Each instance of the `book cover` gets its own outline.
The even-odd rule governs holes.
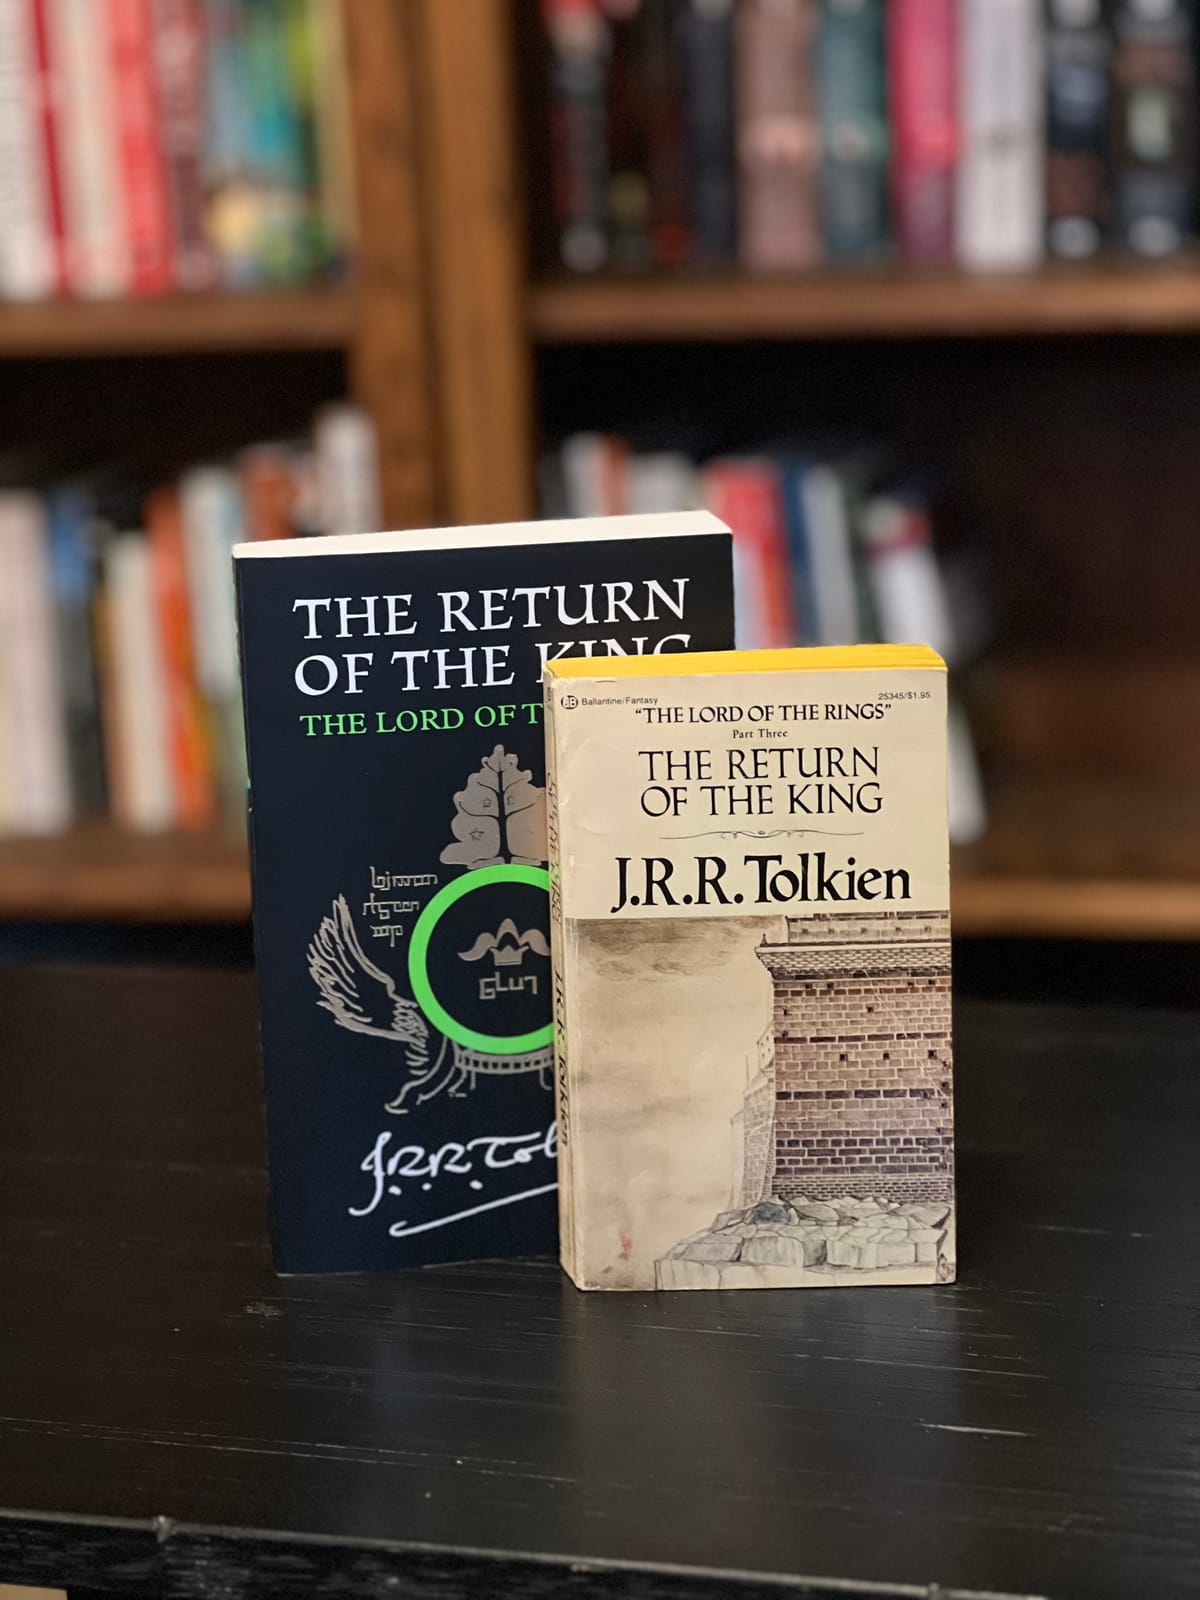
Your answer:
[[[150,0],[107,0],[107,18],[114,86],[113,101],[117,150],[130,269],[130,289],[136,294],[159,294],[172,288],[174,280],[171,220],[168,199],[162,124],[154,57],[154,19]]]
[[[546,680],[562,1265],[579,1287],[617,1290],[806,1287],[939,1283],[955,1277],[945,671],[934,652],[919,646],[862,648],[705,655],[667,662],[548,662]]]
[[[1118,241],[1135,254],[1153,259],[1173,254],[1195,230],[1196,124],[1195,10],[1191,0],[1121,0],[1114,13],[1115,44],[1112,67],[1114,225]]]
[[[754,270],[803,269],[817,263],[821,256],[819,127],[816,106],[814,56],[817,21],[816,0],[744,0],[737,13],[736,60],[737,143],[740,185],[739,248],[743,263]]]
[[[732,262],[736,255],[737,212],[733,82],[734,40],[734,0],[683,0],[680,23],[686,117],[688,179],[694,255],[698,261],[715,264]]]
[[[0,298],[39,299],[53,294],[56,281],[56,250],[38,95],[37,41],[34,28],[35,14],[28,0],[0,0],[0,219]]]
[[[822,184],[826,251],[831,261],[843,263],[874,261],[885,254],[889,243],[887,210],[888,146],[885,76],[884,14],[882,0],[823,0],[818,53],[818,71],[821,93]]]
[[[352,1270],[554,1249],[555,1187],[541,665],[561,653],[673,652],[732,642],[730,534],[710,515],[696,512],[667,517],[547,523],[243,545],[235,553],[250,780],[254,904],[277,1268],[285,1272]]]
[[[1108,170],[1111,37],[1100,0],[1049,0],[1046,23],[1046,173],[1047,249],[1052,256],[1076,261],[1094,256],[1103,244],[1110,214],[1109,174]]]
[[[59,104],[68,286],[73,293],[89,297],[116,296],[129,289],[129,259],[117,145],[113,66],[110,58],[106,10],[94,0],[48,0],[51,49],[58,63],[61,89]]]
[[[553,203],[560,259],[571,271],[594,271],[608,261],[608,213],[607,80],[611,46],[610,28],[597,0],[542,0],[542,16],[549,47],[548,87]]]
[[[956,209],[957,254],[961,265],[979,271],[1028,269],[1041,259],[1044,234],[1044,46],[1040,0],[960,0],[960,52],[961,151],[957,174]]]
[[[891,188],[893,230],[899,254],[905,263],[916,266],[950,266],[955,259],[955,173],[959,141],[956,0],[892,0],[888,13],[887,41],[892,157]]]

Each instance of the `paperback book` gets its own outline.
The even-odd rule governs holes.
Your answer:
[[[281,1272],[353,1270],[555,1250],[556,1182],[542,670],[556,656],[658,655],[732,644],[732,537],[712,514],[692,513],[255,543],[235,549],[250,788],[252,860],[276,1264]]]
[[[955,1270],[945,667],[931,648],[908,645],[744,652],[625,662],[551,661],[545,666],[562,1263],[579,1288],[624,1290],[801,1287],[950,1282]]]

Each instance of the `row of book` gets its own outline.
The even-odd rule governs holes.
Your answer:
[[[92,479],[58,484],[45,491],[0,489],[0,834],[54,834],[81,820],[107,817],[135,831],[203,830],[244,815],[244,764],[231,551],[237,543],[317,532],[352,533],[376,529],[380,522],[375,435],[369,419],[355,407],[338,405],[317,415],[309,441],[250,447],[233,461],[190,468],[175,484],[150,489]]]
[[[986,606],[970,559],[950,561],[937,549],[928,494],[916,478],[896,468],[890,452],[875,445],[798,447],[742,456],[718,457],[699,465],[681,451],[636,452],[619,436],[583,432],[569,437],[539,465],[543,514],[584,517],[708,508],[733,530],[736,641],[739,649],[866,643],[923,643],[937,650],[953,671],[968,666],[987,642]],[[984,832],[986,813],[973,739],[960,705],[951,701],[951,833],[956,843],[968,843]]]
[[[93,297],[291,284],[339,269],[351,245],[350,161],[338,6],[326,0],[0,0],[0,297],[36,300],[66,294]]]
[[[1079,261],[1109,247],[1157,259],[1185,248],[1196,227],[1196,74],[1195,0],[542,0],[547,37],[554,211],[559,256],[570,270],[736,262],[755,271],[897,260],[910,266],[1001,270],[1028,268],[1048,256]]]

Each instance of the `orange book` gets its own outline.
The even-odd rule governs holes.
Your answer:
[[[168,745],[177,822],[181,828],[199,831],[214,825],[216,817],[216,790],[212,743],[205,704],[199,692],[195,672],[182,519],[178,495],[170,489],[158,491],[148,498],[145,509],[154,598],[157,610],[166,683]]]

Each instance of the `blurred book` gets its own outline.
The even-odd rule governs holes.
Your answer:
[[[233,545],[253,538],[370,531],[380,526],[377,456],[371,423],[358,409],[346,404],[326,407],[314,419],[312,448],[299,441],[248,448],[236,461],[200,464],[165,486],[95,475],[41,488],[0,490],[0,834],[57,834],[79,820],[105,818],[137,831],[200,830],[244,821],[245,773],[232,568]]]
[[[61,294],[95,297],[293,284],[341,270],[354,241],[340,6],[325,0],[0,0],[0,298],[39,299]]]

